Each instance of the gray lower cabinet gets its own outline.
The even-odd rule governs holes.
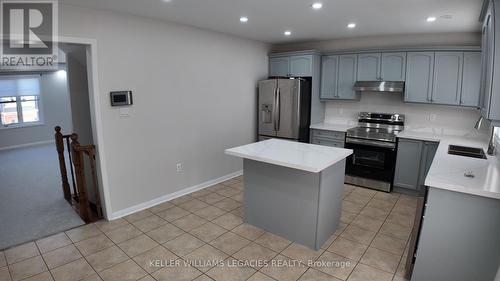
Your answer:
[[[425,178],[430,168],[439,143],[417,140],[400,138],[398,142],[398,147],[396,165],[393,185],[397,187],[420,191],[425,182]]]
[[[341,141],[337,141],[328,139],[317,138],[313,138],[312,142],[310,143],[321,145],[334,147],[343,148],[345,147],[345,142]]]
[[[419,179],[418,183],[419,187],[423,187],[425,184],[425,179],[429,171],[435,155],[438,147],[440,143],[433,142],[429,142],[425,141],[424,143],[423,141],[423,149],[421,157],[421,162],[420,166]]]
[[[311,143],[321,145],[335,147],[344,148],[345,146],[345,132],[343,132],[324,130],[312,129],[311,132]]]
[[[429,188],[426,206],[416,252],[416,257],[411,281],[470,281],[475,280],[494,281],[499,269],[500,259],[500,200],[435,188]]]
[[[398,145],[397,156],[394,180],[394,186],[415,190],[419,189],[418,188],[419,176],[421,161],[420,161],[423,149],[423,143],[422,141],[406,139],[399,139]]]

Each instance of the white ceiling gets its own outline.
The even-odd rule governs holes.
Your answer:
[[[85,7],[110,10],[175,22],[265,42],[278,43],[366,36],[411,33],[457,32],[479,31],[480,26],[478,21],[482,0],[318,0],[324,4],[321,10],[312,10],[311,5],[315,0],[172,0],[168,2],[160,0],[60,0],[59,3]],[[439,19],[433,23],[426,22],[426,17],[437,16],[452,15],[452,19]],[[358,26],[350,31],[345,26],[350,22],[355,22]],[[249,22],[245,24],[239,22],[240,16],[248,16]],[[294,33],[289,38],[283,35],[284,30],[290,30]]]

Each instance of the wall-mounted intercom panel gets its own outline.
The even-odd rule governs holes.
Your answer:
[[[112,91],[114,92],[110,92],[111,104],[111,106],[129,106],[133,104],[132,91]]]

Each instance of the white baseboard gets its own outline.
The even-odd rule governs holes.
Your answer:
[[[144,210],[160,204],[174,199],[197,191],[219,183],[223,182],[232,178],[237,177],[243,174],[242,170],[235,172],[216,179],[210,180],[194,186],[186,188],[170,194],[165,195],[147,202],[142,203],[125,209],[114,212],[106,218],[109,220],[113,220]]]
[[[47,144],[55,143],[55,141],[53,140],[46,140],[48,141],[43,141],[30,143],[18,145],[2,147],[0,147],[0,151],[5,150],[15,149],[20,148],[28,147],[40,145]]]

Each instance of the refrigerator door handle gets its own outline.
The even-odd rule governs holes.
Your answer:
[[[274,91],[274,98],[273,115],[274,132],[278,131],[277,128],[277,96],[278,88],[275,88]]]
[[[279,131],[280,129],[281,105],[281,94],[279,86],[277,89],[276,110],[277,120],[275,124],[276,124],[276,131]]]

